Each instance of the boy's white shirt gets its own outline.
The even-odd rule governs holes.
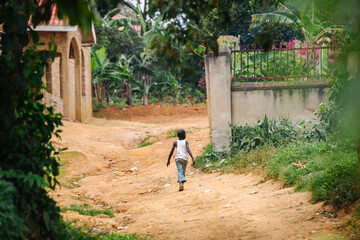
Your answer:
[[[177,140],[177,144],[176,151],[175,159],[179,159],[188,160],[188,153],[186,147],[186,140]]]

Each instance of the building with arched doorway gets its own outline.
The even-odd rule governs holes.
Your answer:
[[[49,22],[40,24],[33,28],[31,18],[28,24],[30,28],[39,34],[39,42],[45,43],[45,45],[39,46],[37,50],[49,50],[48,43],[54,42],[57,46],[54,62],[49,55],[43,79],[44,83],[47,88],[47,91],[44,90],[44,102],[53,106],[56,112],[62,113],[65,118],[71,119],[77,121],[84,122],[92,116],[91,66],[91,44],[96,42],[96,38],[94,26],[88,35],[84,36],[84,31],[77,26],[70,26],[67,22],[57,18],[57,8],[54,4],[52,7],[52,15]]]

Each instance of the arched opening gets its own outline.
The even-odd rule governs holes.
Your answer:
[[[72,112],[71,116],[72,115],[74,114],[75,120],[81,121],[81,79],[80,60],[80,51],[79,46],[75,38],[72,38],[71,42],[70,43],[68,63],[69,75],[69,83],[70,111]]]

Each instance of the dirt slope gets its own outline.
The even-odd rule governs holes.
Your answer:
[[[176,167],[173,160],[169,168],[165,167],[167,159],[174,138],[169,139],[167,131],[181,127],[187,130],[187,137],[194,155],[200,154],[203,147],[209,143],[208,121],[205,106],[187,107],[188,113],[178,117],[173,108],[165,107],[157,108],[155,115],[143,115],[136,120],[136,115],[121,117],[131,121],[98,119],[93,119],[87,124],[83,124],[65,121],[61,141],[54,141],[58,147],[69,147],[68,153],[71,159],[65,163],[60,181],[64,186],[50,193],[60,206],[87,203],[94,206],[111,207],[115,213],[115,218],[110,218],[105,215],[95,217],[83,216],[71,211],[63,213],[64,217],[84,225],[107,231],[117,231],[121,233],[136,233],[147,236],[153,236],[157,239],[332,239],[336,233],[336,227],[342,219],[325,217],[321,202],[314,205],[310,203],[310,193],[297,193],[291,188],[283,189],[281,183],[273,181],[262,182],[262,176],[246,175],[221,175],[217,173],[209,174],[200,173],[190,166],[184,192],[178,192],[178,186],[176,182]],[[147,147],[137,148],[144,140],[155,143]],[[117,114],[106,113],[113,117],[122,113]],[[144,108],[139,110],[147,112]]]

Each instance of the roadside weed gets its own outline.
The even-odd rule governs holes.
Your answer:
[[[97,209],[87,204],[77,205],[79,204],[74,204],[64,207],[61,208],[61,212],[72,211],[77,212],[82,215],[91,216],[96,216],[102,214],[108,215],[108,216],[112,218],[115,217],[115,216],[112,210],[107,208]]]

